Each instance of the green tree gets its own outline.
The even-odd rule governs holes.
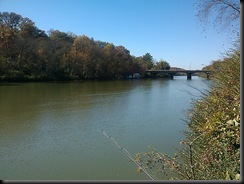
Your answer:
[[[158,61],[160,62],[156,62],[155,66],[151,69],[153,70],[169,70],[170,68],[170,66],[168,62],[163,60]]]
[[[10,13],[6,12],[1,13],[0,11],[0,21],[1,25],[3,25],[15,30],[16,31],[20,29],[20,22],[23,21],[23,17],[20,15],[13,12]]]
[[[149,70],[153,67],[154,63],[153,62],[153,58],[151,54],[150,53],[146,53],[146,54],[142,56],[142,59],[144,63],[145,63],[147,68],[145,69]]]

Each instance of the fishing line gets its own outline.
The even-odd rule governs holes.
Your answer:
[[[148,176],[151,180],[156,180],[140,165],[142,164],[140,164],[132,158],[129,152],[124,148],[118,145],[118,144],[114,138],[106,134],[107,133],[103,130],[101,130],[103,135],[105,136],[117,147],[132,161]]]

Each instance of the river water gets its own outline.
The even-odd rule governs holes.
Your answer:
[[[193,76],[191,80],[186,80],[186,76],[175,76],[173,80],[158,79],[118,81],[92,81],[61,83],[9,83],[0,84],[0,179],[5,180],[149,180],[145,174],[136,172],[137,166],[126,157],[100,130],[103,130],[115,139],[119,145],[124,148],[134,157],[136,153],[149,151],[148,146],[152,146],[165,154],[172,155],[175,151],[174,147],[180,146],[179,142],[184,138],[181,131],[186,129],[186,124],[182,119],[186,118],[187,109],[191,107],[191,101],[201,96],[200,90],[208,89],[208,85],[210,81]]]

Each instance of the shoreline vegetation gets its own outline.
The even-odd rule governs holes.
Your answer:
[[[126,79],[130,75],[137,73],[143,78],[151,77],[144,71],[154,69],[156,70],[163,69],[169,70],[171,68],[168,62],[163,60],[156,62],[151,54],[147,53],[142,56],[137,57],[130,54],[130,51],[123,46],[116,46],[112,43],[96,40],[85,35],[78,36],[70,32],[67,33],[52,29],[46,32],[36,27],[34,22],[15,13],[4,12],[0,13],[0,82],[23,82],[28,81],[32,82],[49,81],[63,81],[86,80],[92,80],[96,79],[103,80],[109,80]],[[165,75],[166,76],[158,76],[167,78],[169,76]]]
[[[203,91],[200,99],[193,101],[193,107],[188,110],[186,122],[187,126],[187,130],[183,131],[185,139],[180,142],[181,148],[177,149],[174,156],[168,156],[154,148],[150,148],[150,151],[136,154],[135,160],[141,164],[152,173],[156,173],[155,176],[161,178],[167,177],[171,180],[240,180],[240,106],[240,39],[228,53],[225,53],[224,59],[215,61],[205,69],[210,69],[215,71],[212,78],[212,83],[208,91]],[[137,171],[141,172],[140,167]]]

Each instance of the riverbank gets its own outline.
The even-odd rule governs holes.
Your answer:
[[[131,80],[150,79],[155,79],[157,78],[170,79],[170,77],[166,75],[164,76],[160,75],[156,77],[145,76],[135,77],[136,78],[128,77],[110,78],[100,78],[86,79],[82,79],[75,77],[67,77],[57,78],[39,77],[27,77],[29,76],[22,77],[15,77],[17,78],[10,77],[0,76],[0,83],[13,83],[17,82],[21,83],[28,82],[73,82],[92,81],[112,81],[119,80],[117,81],[124,80]],[[176,75],[179,76],[184,76],[182,75]]]

